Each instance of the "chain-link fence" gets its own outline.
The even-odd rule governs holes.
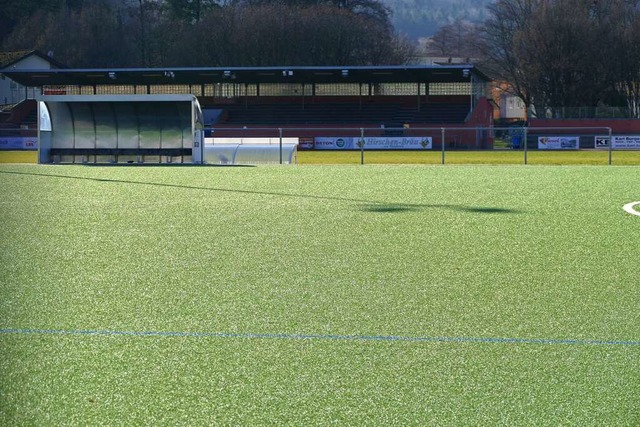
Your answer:
[[[269,157],[272,163],[288,163],[290,145],[294,145],[298,148],[297,163],[348,163],[371,164],[379,163],[420,164],[591,164],[598,165],[625,164],[640,165],[640,135],[616,134],[608,127],[405,127],[401,128],[369,127],[276,128],[272,127],[253,128],[247,127],[237,128],[215,127],[207,130],[205,147],[244,145],[270,147],[280,149],[280,155]],[[219,163],[213,155],[208,162]]]

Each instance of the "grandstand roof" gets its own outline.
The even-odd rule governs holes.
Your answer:
[[[3,70],[2,73],[24,86],[35,87],[51,85],[148,85],[179,84],[244,83],[400,83],[423,82],[469,82],[471,75],[488,82],[489,78],[472,64],[456,64],[452,65],[381,66],[369,67],[362,66],[288,67],[229,67],[207,68],[124,68],[102,69],[62,69],[40,70]]]

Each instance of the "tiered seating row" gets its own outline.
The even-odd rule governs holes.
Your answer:
[[[215,106],[224,110],[226,119],[220,124],[245,126],[268,125],[349,125],[374,124],[389,127],[402,127],[405,123],[430,124],[455,123],[463,123],[469,111],[469,104],[423,104],[419,111],[414,107],[401,104],[387,103],[364,104],[352,103],[321,103],[304,105],[297,103],[281,103],[277,104],[235,105]]]

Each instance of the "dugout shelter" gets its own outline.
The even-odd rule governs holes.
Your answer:
[[[193,95],[126,95],[122,96],[106,95],[51,95],[41,97],[38,106],[38,163],[201,163],[203,158],[202,129],[202,113],[197,100]]]

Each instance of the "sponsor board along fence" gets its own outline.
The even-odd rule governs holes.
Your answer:
[[[30,129],[24,129],[0,128],[0,151],[10,151],[37,150],[37,131]]]

